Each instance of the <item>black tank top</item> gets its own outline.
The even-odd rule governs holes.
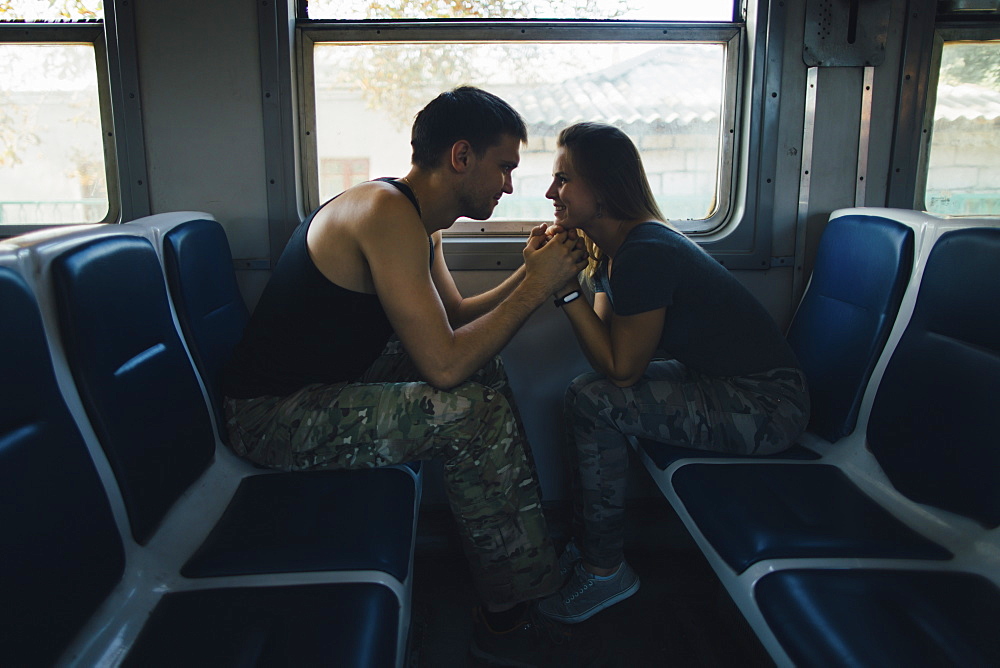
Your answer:
[[[286,396],[309,384],[354,381],[379,356],[393,330],[377,296],[345,289],[328,280],[313,263],[307,251],[306,238],[309,227],[320,207],[296,228],[281,256],[223,376],[223,392],[232,398],[250,398],[262,396]],[[405,184],[389,178],[377,179],[392,184],[411,200],[419,215],[419,206],[410,188]],[[429,238],[431,263],[433,264],[433,241]]]

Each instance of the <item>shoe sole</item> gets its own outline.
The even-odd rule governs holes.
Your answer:
[[[640,580],[637,578],[633,585],[614,596],[577,615],[566,617],[548,614],[543,612],[549,618],[564,624],[574,624],[583,622],[595,615],[599,612],[630,597],[639,590]]]
[[[507,668],[539,668],[534,664],[530,664],[500,657],[490,654],[478,648],[474,641],[470,644],[469,653],[474,659],[492,666]]]

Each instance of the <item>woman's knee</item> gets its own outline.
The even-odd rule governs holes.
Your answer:
[[[622,388],[614,384],[603,375],[593,372],[589,372],[579,376],[573,380],[566,392],[566,402],[587,412],[591,412],[594,406],[603,405],[620,404],[624,399],[624,392]]]
[[[592,432],[600,430],[619,430],[616,419],[628,412],[628,402],[624,390],[612,383],[605,377],[596,373],[587,373],[578,377],[572,382],[565,395],[565,413],[568,423],[575,432]]]
[[[757,440],[751,454],[762,455],[771,455],[780,453],[792,447],[806,429],[809,413],[798,410],[776,412],[769,417],[768,427]]]

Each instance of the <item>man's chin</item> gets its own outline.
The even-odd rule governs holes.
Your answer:
[[[493,209],[488,212],[477,212],[466,214],[467,218],[478,221],[484,221],[489,219],[493,214]]]

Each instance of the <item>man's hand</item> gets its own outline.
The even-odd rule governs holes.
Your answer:
[[[577,248],[590,258],[583,237],[579,235],[576,228],[571,228],[567,229],[558,224],[547,225],[544,233],[547,240],[558,234],[565,232],[568,239],[575,241]],[[553,293],[560,298],[580,288],[580,283],[576,274],[564,285]]]
[[[572,239],[567,231],[559,231],[549,237],[546,233],[535,233],[540,228],[533,228],[523,252],[526,270],[525,281],[537,284],[550,294],[554,293],[571,281],[575,280],[577,275],[587,264],[587,254],[582,241],[574,234]]]

